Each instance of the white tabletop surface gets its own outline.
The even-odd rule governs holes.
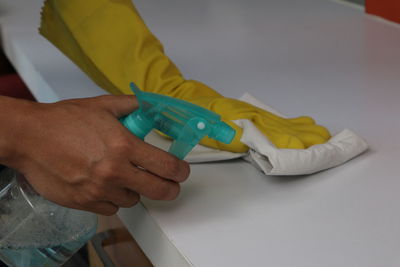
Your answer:
[[[363,14],[362,10],[328,0],[304,0],[300,1],[278,0],[156,0],[150,1],[136,0],[137,7],[152,30],[164,44],[168,55],[174,60],[187,77],[201,80],[229,97],[239,97],[246,91],[289,116],[310,115],[334,133],[347,127],[364,137],[371,147],[368,152],[342,166],[309,176],[285,177],[265,176],[250,165],[240,160],[218,163],[193,165],[190,179],[183,184],[181,196],[174,202],[143,201],[141,205],[120,211],[119,215],[155,266],[208,266],[341,267],[400,267],[400,177],[399,173],[400,143],[400,27]],[[104,93],[55,48],[37,34],[40,0],[0,0],[2,40],[7,54],[38,100],[48,102],[75,97],[95,96]]]

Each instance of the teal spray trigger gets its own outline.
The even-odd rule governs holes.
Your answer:
[[[231,143],[235,135],[235,130],[227,124],[223,122],[218,114],[188,102],[178,99],[163,95],[141,91],[133,82],[129,85],[137,98],[140,107],[132,113],[120,119],[124,126],[128,128],[131,132],[143,140],[146,135],[153,129],[156,129],[170,137],[174,140],[171,145],[168,152],[181,159],[185,157],[202,138],[206,136],[226,144]]]

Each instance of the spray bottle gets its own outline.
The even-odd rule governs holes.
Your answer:
[[[62,207],[45,199],[36,192],[22,175],[12,169],[0,166],[0,259],[9,266],[16,267],[47,267],[60,266],[65,262],[74,254],[95,234],[97,226],[97,216],[93,213]]]
[[[136,96],[140,107],[134,112],[125,117],[121,118],[121,122],[134,134],[143,140],[146,135],[153,129],[157,130],[173,139],[173,141],[168,152],[182,160],[200,141],[205,136],[227,144],[231,143],[235,135],[235,130],[227,124],[222,121],[220,115],[201,107],[182,100],[163,95],[141,91],[133,82],[129,86]]]

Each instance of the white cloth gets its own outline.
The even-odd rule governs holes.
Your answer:
[[[185,160],[190,163],[195,163],[210,162],[226,160],[245,157],[248,153],[234,153],[226,151],[217,150],[200,145],[196,145],[194,149],[186,156]],[[145,141],[155,146],[167,151],[171,144],[171,140],[160,135],[152,131],[145,137]]]
[[[251,148],[249,152],[244,154],[217,150],[198,145],[193,149],[185,159],[189,162],[194,163],[217,161],[239,158],[243,158],[255,166],[267,175],[295,175],[310,174],[340,165],[353,158],[365,151],[368,147],[367,143],[360,137],[351,131],[346,129],[333,136],[328,142],[319,145],[315,145],[306,149],[279,149],[268,140],[255,126],[250,120],[238,120],[234,122],[243,129],[243,133],[241,141]],[[154,133],[150,133],[145,140],[150,143],[167,151],[171,141]],[[241,97],[241,100],[262,108],[282,117],[286,117],[277,111],[269,106],[262,103],[247,93]]]

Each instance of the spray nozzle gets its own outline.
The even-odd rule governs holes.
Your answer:
[[[182,160],[204,136],[208,137],[227,144],[231,143],[235,135],[235,130],[221,120],[220,116],[213,112],[188,102],[178,99],[163,95],[141,91],[134,83],[129,84],[137,99],[140,107],[134,112],[122,118],[121,121],[131,132],[143,140],[146,135],[154,128],[170,137],[174,140],[168,151]]]

